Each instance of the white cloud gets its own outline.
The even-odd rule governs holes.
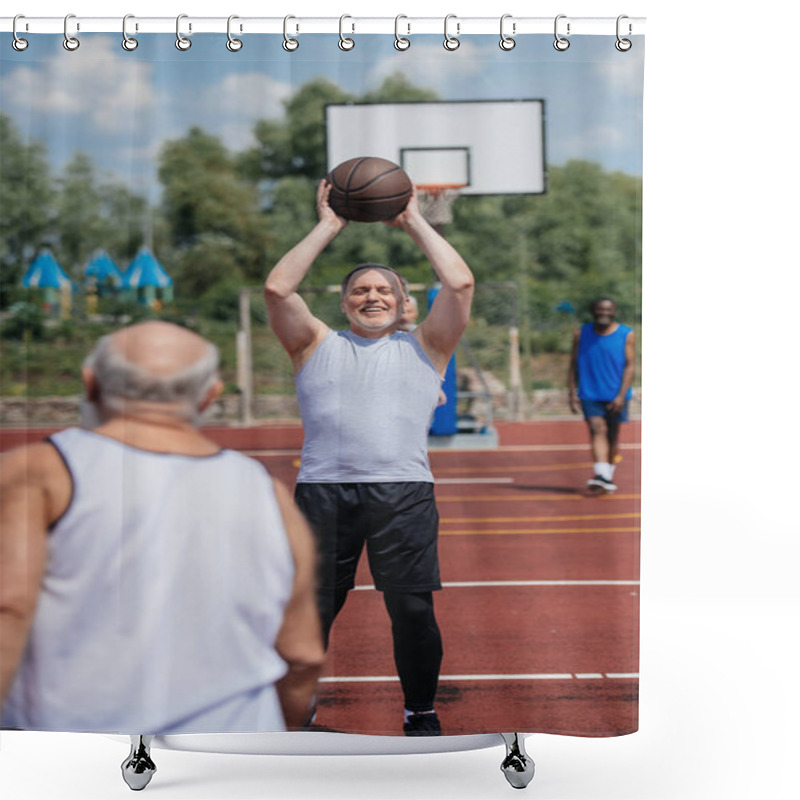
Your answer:
[[[607,91],[611,93],[637,96],[642,94],[642,82],[644,50],[640,47],[621,54],[624,59],[617,62],[601,62],[596,64],[595,69],[598,76],[604,83]]]
[[[266,75],[257,73],[241,74],[229,73],[215,86],[209,86],[201,96],[199,102],[206,105],[217,113],[223,113],[230,118],[249,119],[253,120],[268,117],[280,117],[285,109],[281,102],[292,94],[292,87],[288,84],[277,81]]]
[[[413,43],[414,57],[406,60],[397,56],[390,56],[376,63],[369,73],[368,80],[369,85],[379,85],[385,78],[397,73],[402,73],[415,85],[435,88],[442,87],[454,80],[468,79],[483,72],[486,66],[481,57],[483,48],[473,41],[463,40],[457,51],[448,52],[441,45]]]
[[[85,118],[87,122],[102,132],[115,132],[125,129],[133,117],[142,113],[152,106],[154,98],[151,88],[151,66],[138,61],[125,60],[125,53],[108,38],[104,37],[92,43],[92,47],[47,61],[37,69],[25,66],[11,72],[3,79],[2,89],[4,106],[9,110],[23,109],[27,112],[65,115]]]

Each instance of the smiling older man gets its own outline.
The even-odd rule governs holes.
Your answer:
[[[361,264],[343,279],[341,306],[350,330],[334,331],[312,314],[297,290],[322,250],[348,225],[329,206],[330,185],[322,181],[317,196],[318,225],[277,263],[266,280],[265,295],[271,326],[292,360],[305,437],[295,497],[317,535],[320,560],[318,596],[326,644],[332,624],[353,585],[358,562],[365,543],[371,571],[391,618],[395,661],[405,697],[404,732],[408,735],[437,735],[442,731],[434,706],[442,654],[442,639],[434,614],[433,592],[441,588],[437,553],[438,519],[427,452],[427,432],[438,400],[443,374],[468,321],[473,293],[473,276],[463,259],[424,219],[414,195],[403,213],[388,223],[409,234],[430,261],[442,287],[426,320],[411,333],[398,330],[406,296],[400,275],[391,268],[377,264]]]

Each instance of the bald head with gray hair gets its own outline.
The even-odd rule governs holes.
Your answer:
[[[196,421],[218,378],[219,355],[216,347],[195,333],[179,326],[159,321],[151,321],[130,326],[102,337],[84,363],[84,380],[89,391],[89,400],[97,405],[102,417],[107,418],[130,413],[141,408],[156,409],[185,420]]]

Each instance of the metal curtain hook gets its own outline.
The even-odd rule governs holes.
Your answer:
[[[620,24],[622,19],[629,19],[628,15],[621,15],[617,18],[616,27],[616,39],[615,46],[618,51],[625,52],[631,49],[633,43],[628,39],[620,37]],[[628,25],[628,34],[630,35],[632,31],[632,27],[630,23]]]
[[[515,47],[516,43],[514,38],[505,35],[504,28],[505,20],[512,18],[512,14],[504,14],[500,20],[500,40],[499,45],[502,50],[509,51]],[[512,33],[516,34],[516,24],[512,22]]]
[[[446,50],[450,51],[454,51],[458,49],[460,45],[460,40],[457,38],[449,35],[448,29],[449,21],[452,19],[457,19],[457,15],[453,14],[449,14],[445,17],[444,24],[444,38],[443,45]],[[460,23],[456,22],[456,34],[460,33]]]
[[[191,40],[181,35],[180,26],[181,20],[188,18],[188,14],[179,14],[176,20],[176,40],[175,44],[176,48],[182,51],[188,50],[192,44]],[[190,26],[190,32],[191,30],[191,24]]]
[[[123,37],[121,45],[126,51],[134,51],[138,46],[138,39],[127,36],[127,20],[136,18],[132,14],[128,14],[123,17],[122,28],[122,33]]]
[[[232,36],[231,27],[232,20],[240,18],[236,15],[232,15],[228,17],[227,26],[227,38],[226,47],[231,52],[237,52],[242,49],[243,44],[242,40]]]
[[[15,50],[21,52],[27,49],[29,42],[25,39],[18,36],[17,31],[17,21],[20,19],[25,19],[25,16],[20,14],[15,16],[13,19],[12,28],[13,38],[12,45]]]
[[[400,19],[407,19],[407,15],[398,15],[395,19],[395,36],[394,47],[399,51],[404,51],[409,49],[411,43],[409,39],[399,35],[399,23]],[[408,32],[410,35],[410,23],[407,23]]]
[[[555,49],[562,52],[567,50],[570,46],[570,42],[567,38],[560,36],[558,28],[559,26],[559,20],[568,18],[563,14],[555,16],[554,29],[554,33],[555,37],[554,46]],[[570,35],[570,24],[568,21],[567,26],[567,35]]]
[[[353,50],[355,43],[352,38],[345,37],[343,33],[343,24],[345,19],[352,19],[351,15],[345,14],[340,17],[339,24],[339,40],[338,45],[341,50],[346,51]],[[350,23],[354,32],[355,27],[354,23]]]
[[[284,40],[282,44],[283,49],[289,52],[292,52],[298,49],[299,45],[299,40],[288,36],[287,28],[289,20],[297,18],[291,15],[287,15],[284,19],[283,32]]]
[[[80,45],[79,40],[75,37],[70,36],[68,30],[68,24],[70,19],[76,18],[76,14],[67,14],[64,21],[64,36],[63,47],[70,52],[77,50]],[[79,30],[79,24],[76,29]]]

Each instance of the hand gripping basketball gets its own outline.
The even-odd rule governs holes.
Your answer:
[[[316,206],[317,212],[320,222],[334,224],[341,230],[347,226],[348,220],[338,215],[331,206],[329,200],[331,189],[331,185],[327,180],[323,179],[320,183],[317,190]]]
[[[394,219],[384,220],[384,224],[394,227],[403,228],[413,219],[418,216],[422,219],[422,213],[419,206],[416,187],[413,187],[411,195],[406,206]]]

